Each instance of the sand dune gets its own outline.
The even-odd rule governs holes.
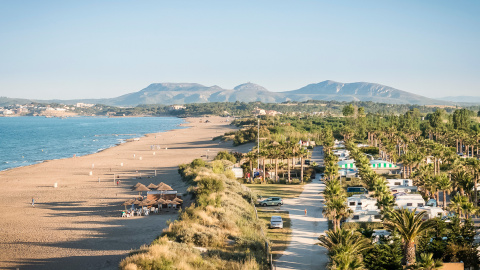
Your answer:
[[[165,182],[181,193],[185,192],[187,187],[181,180],[177,172],[178,165],[200,157],[208,152],[210,160],[219,150],[232,149],[232,143],[220,143],[211,139],[235,128],[225,123],[226,118],[208,117],[209,123],[205,123],[206,118],[187,118],[189,128],[148,135],[139,140],[126,143],[89,156],[50,161],[35,165],[0,172],[0,180],[2,187],[0,191],[0,238],[0,268],[39,269],[116,269],[120,260],[127,255],[130,250],[138,248],[143,244],[148,244],[160,234],[168,219],[174,220],[177,216],[176,211],[144,217],[119,218],[122,208],[120,203],[139,194],[130,190],[131,186],[139,181],[144,184]],[[119,177],[120,185],[116,185],[114,178]],[[35,208],[31,204],[31,197],[35,198]],[[158,145],[162,149],[152,149],[152,145]],[[58,187],[54,188],[56,182]]]

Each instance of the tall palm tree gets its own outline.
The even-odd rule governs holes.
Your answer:
[[[420,254],[419,260],[412,269],[419,270],[437,270],[442,268],[443,267],[443,263],[441,260],[437,259],[433,259],[433,253],[424,253]]]
[[[407,267],[415,263],[415,245],[416,239],[421,233],[434,226],[431,220],[424,221],[422,220],[426,213],[424,210],[416,215],[416,208],[412,211],[403,208],[395,211],[392,211],[384,221],[384,224],[386,228],[392,231],[396,230],[402,238],[404,243],[404,257]]]
[[[326,217],[331,220],[332,220],[334,232],[340,229],[340,224],[341,220],[347,218],[351,215],[352,211],[351,210],[345,203],[345,199],[341,197],[335,197],[328,201],[327,201],[324,207],[323,212]]]
[[[453,198],[452,197],[450,203],[448,206],[449,209],[454,212],[461,218],[463,217],[463,205],[468,202],[468,199],[465,197],[457,193]]]
[[[446,173],[442,173],[436,176],[437,180],[438,178],[437,182],[438,188],[443,191],[443,210],[447,209],[446,208],[446,192],[451,190],[452,186],[449,178],[447,174]]]

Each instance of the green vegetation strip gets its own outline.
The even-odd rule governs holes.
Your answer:
[[[283,199],[289,199],[299,197],[303,191],[304,187],[303,185],[296,185],[274,184],[244,184],[249,188],[258,196],[267,197],[280,197]]]
[[[288,211],[271,211],[260,209],[258,209],[258,216],[264,225],[265,231],[269,240],[270,244],[271,253],[273,254],[273,259],[279,258],[290,243],[292,230],[291,229],[291,222]],[[283,229],[269,229],[270,220],[271,216],[281,216],[283,221]]]

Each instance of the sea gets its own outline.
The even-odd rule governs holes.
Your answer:
[[[35,117],[0,117],[0,171],[7,170],[12,168],[40,163],[46,160],[52,160],[92,154],[125,142],[128,139],[137,138],[150,133],[164,132],[170,130],[184,128],[179,125],[186,122],[182,118],[168,117],[122,117],[118,118],[96,117],[77,117],[57,118]]]

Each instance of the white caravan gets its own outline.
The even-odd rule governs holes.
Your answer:
[[[419,194],[408,194],[402,193],[404,194],[399,194],[395,197],[396,209],[400,208],[417,207],[423,207],[425,206],[425,202],[421,195]]]
[[[355,214],[355,212],[364,211],[374,211],[378,210],[378,208],[376,204],[377,200],[373,198],[368,197],[367,195],[361,194],[357,194],[347,198],[347,205]]]

